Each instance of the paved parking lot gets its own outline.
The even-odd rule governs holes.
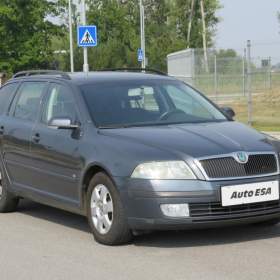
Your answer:
[[[25,280],[88,279],[108,280],[161,279],[183,280],[188,279],[240,279],[279,279],[280,267],[280,225],[273,228],[263,228],[252,226],[184,232],[160,232],[138,237],[129,245],[117,247],[108,247],[97,244],[92,238],[85,218],[80,216],[31,202],[23,201],[17,213],[5,214],[0,214],[0,280]]]

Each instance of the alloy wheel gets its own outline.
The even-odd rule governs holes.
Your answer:
[[[94,189],[91,196],[91,215],[94,226],[99,233],[104,235],[104,234],[108,233],[111,228],[113,220],[113,203],[111,195],[108,189],[105,185],[101,184],[98,184]]]

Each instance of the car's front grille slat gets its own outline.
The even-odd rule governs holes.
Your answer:
[[[200,160],[200,163],[205,172],[210,179],[219,179],[245,177],[249,177],[265,175],[274,174],[278,172],[277,157],[273,154],[253,154],[249,155],[247,163],[240,163],[232,156],[223,157],[217,158],[204,159]]]
[[[199,217],[203,218],[204,217],[216,216],[214,217],[221,216],[228,216],[236,214],[249,214],[253,212],[260,212],[266,210],[279,210],[280,212],[280,204],[279,200],[275,201],[265,202],[260,203],[246,204],[239,205],[228,207],[224,207],[219,203],[207,203],[199,204],[193,203],[189,205],[191,217],[197,218]]]

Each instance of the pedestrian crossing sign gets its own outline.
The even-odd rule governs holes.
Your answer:
[[[81,47],[93,47],[97,46],[97,30],[96,26],[79,26],[78,29],[78,46]]]
[[[142,62],[143,60],[143,51],[140,47],[137,52],[138,62]]]

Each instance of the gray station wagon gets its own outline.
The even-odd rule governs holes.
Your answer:
[[[280,216],[279,191],[279,162],[280,142],[240,123],[233,121],[234,113],[231,108],[219,108],[195,89],[171,77],[149,71],[112,71],[70,74],[53,71],[28,71],[18,73],[0,89],[0,212],[15,211],[20,198],[26,198],[87,216],[93,235],[98,242],[111,245],[128,242],[135,233],[153,230],[200,228],[239,224],[277,224]]]

